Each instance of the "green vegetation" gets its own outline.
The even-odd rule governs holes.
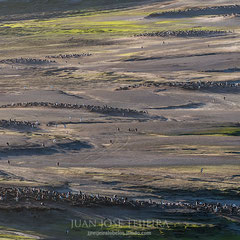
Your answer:
[[[61,18],[57,18],[49,20],[26,20],[18,22],[4,23],[0,24],[0,31],[1,35],[30,36],[38,36],[59,35],[94,34],[101,34],[105,33],[113,35],[130,35],[153,31],[174,30],[180,30],[185,31],[193,29],[201,31],[212,30],[217,30],[216,28],[210,27],[189,27],[190,23],[181,20],[156,22],[149,22],[130,20],[114,20],[114,15],[117,19],[119,13],[109,13],[101,12],[97,14],[93,14],[89,16],[70,16]],[[125,12],[122,12],[123,17]]]
[[[0,239],[3,240],[11,240],[9,239],[16,240],[35,240],[35,238],[31,238],[27,237],[14,235],[10,234],[0,234]]]
[[[132,223],[126,221],[125,226],[122,221],[121,224],[109,224],[109,226],[99,224],[99,225],[95,227],[85,228],[77,228],[73,229],[72,234],[76,236],[86,236],[90,232],[98,232],[105,233],[103,232],[114,233],[119,233],[118,235],[98,236],[98,239],[146,239],[150,240],[165,239],[171,239],[188,240],[197,238],[198,239],[210,239],[214,240],[221,239],[219,240],[234,239],[238,240],[239,236],[237,234],[233,234],[229,232],[224,233],[223,231],[219,230],[218,226],[211,224],[194,223],[176,222],[172,222],[157,220],[155,221],[132,221]],[[94,237],[89,236],[89,239],[95,239]]]
[[[0,239],[3,240],[11,240],[9,239],[16,240],[34,240],[39,238],[40,237],[36,236],[36,233],[29,231],[20,231],[16,229],[0,226]]]
[[[180,134],[181,135],[202,135],[219,136],[240,136],[240,127],[223,127],[219,128],[210,130],[196,132]]]
[[[1,35],[17,35],[24,36],[35,35],[33,36],[42,35],[60,35],[65,34],[69,35],[84,34],[99,34],[103,33],[120,34],[128,34],[139,33],[143,31],[147,31],[152,26],[149,24],[142,24],[135,21],[101,21],[97,19],[93,19],[97,16],[87,17],[78,16],[76,17],[70,17],[60,18],[44,21],[28,20],[20,22],[0,24],[0,31]]]

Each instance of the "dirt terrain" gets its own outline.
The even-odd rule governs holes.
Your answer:
[[[80,206],[69,205],[62,201],[50,202],[45,199],[31,201],[27,198],[21,198],[21,193],[15,201],[10,201],[0,192],[0,239],[196,239],[240,239],[240,213],[219,211],[226,203],[226,209],[234,209],[240,205],[240,148],[240,120],[239,103],[240,83],[239,75],[240,69],[240,40],[240,6],[237,1],[197,1],[193,0],[145,1],[85,1],[23,1],[0,1],[0,168],[0,188],[35,188],[62,193],[80,193],[104,196],[115,199],[114,194],[121,199],[150,203],[151,207],[108,206],[100,204],[89,207],[87,203]],[[145,221],[151,219],[151,223],[161,219],[161,226],[142,226],[126,223],[130,220]],[[97,220],[98,224],[94,227],[84,226],[72,227],[73,220]],[[112,220],[119,219],[124,223],[121,227],[115,224],[101,225],[100,220]],[[107,231],[125,233],[125,236],[93,235],[97,232],[107,233]]]

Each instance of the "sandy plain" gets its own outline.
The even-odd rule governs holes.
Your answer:
[[[227,8],[225,14],[219,14],[215,9],[213,14],[188,17],[167,17],[147,18],[151,13],[196,7],[208,8],[213,6],[234,5],[237,1],[160,1],[121,2],[112,6],[107,0],[106,7],[91,8],[84,2],[67,5],[69,10],[60,6],[48,13],[45,3],[41,5],[42,11],[34,11],[36,2],[32,1],[25,12],[3,2],[3,8],[8,6],[9,14],[6,18],[2,10],[0,53],[0,119],[36,122],[41,123],[37,128],[0,125],[0,183],[2,187],[37,187],[65,192],[70,191],[74,192],[83,191],[88,194],[115,195],[132,199],[152,199],[156,201],[217,202],[239,205],[239,144],[240,138],[239,87],[239,14],[234,14]],[[154,219],[159,218],[168,221],[171,230],[161,229],[151,229],[152,237],[141,236],[137,239],[231,239],[239,239],[239,217],[228,217],[217,214],[202,215],[198,212],[172,213],[157,209],[132,210],[113,207],[82,208],[58,204],[46,203],[49,210],[41,211],[40,203],[35,202],[37,210],[33,210],[20,202],[22,209],[19,214],[10,203],[9,207],[13,211],[5,210],[6,204],[2,204],[0,239],[93,239],[85,234],[87,230],[70,230],[69,234],[65,233],[71,219]],[[171,36],[164,37],[134,36],[137,34],[161,31],[186,31],[196,30],[200,33],[218,30],[227,32],[223,35],[175,37]],[[91,105],[93,109],[82,109],[42,106],[14,106],[15,103],[41,103]],[[98,106],[103,110],[107,105],[120,111],[96,112],[93,107]],[[128,114],[118,109],[131,109],[146,112],[143,114]],[[89,53],[92,55],[75,57],[73,54]],[[220,86],[208,86],[209,81]],[[68,56],[61,58],[55,58],[60,54]],[[43,63],[38,60],[55,61]],[[194,89],[187,87],[194,83]],[[131,240],[137,237],[127,236]],[[202,231],[195,231],[200,226]],[[173,86],[169,83],[180,83]],[[189,227],[189,231],[181,230]]]

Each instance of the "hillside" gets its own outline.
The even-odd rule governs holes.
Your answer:
[[[79,12],[94,11],[98,10],[115,9],[131,7],[136,7],[148,3],[155,1],[137,0],[114,0],[116,1],[110,0],[40,0],[42,1],[36,0],[2,0],[0,3],[0,16],[10,17],[10,15],[17,15],[21,19],[28,17],[36,18],[39,16],[56,16],[64,13],[68,11]],[[158,3],[159,1],[154,0]]]

